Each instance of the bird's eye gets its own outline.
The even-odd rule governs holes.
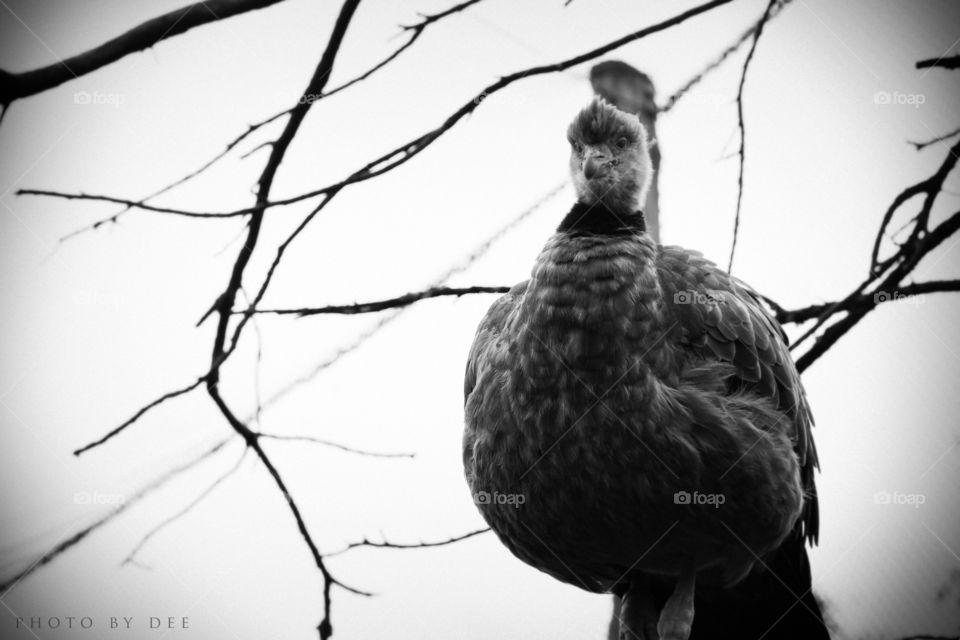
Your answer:
[[[623,149],[627,147],[628,141],[625,137],[620,137],[616,142],[616,146],[620,149]]]

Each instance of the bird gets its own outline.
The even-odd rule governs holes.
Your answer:
[[[619,634],[623,640],[687,640],[691,638],[829,638],[819,602],[813,594],[807,546],[817,544],[819,523],[815,473],[818,468],[811,410],[783,330],[755,290],[691,249],[657,244],[647,232],[641,208],[651,181],[650,141],[639,119],[596,97],[575,116],[567,131],[570,175],[577,199],[534,262],[530,276],[494,302],[479,324],[468,356],[465,375],[463,457],[466,480],[481,515],[513,556],[559,580],[593,593],[613,593],[621,599]]]

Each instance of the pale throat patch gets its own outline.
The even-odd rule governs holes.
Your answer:
[[[574,156],[571,160],[571,177],[579,200],[587,204],[602,202],[614,211],[634,212],[643,208],[651,184],[653,171],[648,153],[645,149],[641,154],[609,168],[606,178],[589,180],[584,175],[579,159]]]

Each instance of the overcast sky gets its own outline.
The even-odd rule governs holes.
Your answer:
[[[154,411],[110,444],[76,459],[69,452],[123,421],[145,401],[191,381],[207,367],[213,326],[193,326],[224,287],[239,246],[242,220],[198,221],[139,212],[58,246],[59,237],[117,210],[107,206],[14,195],[18,188],[45,188],[141,198],[199,166],[249,125],[292,104],[307,83],[331,28],[339,3],[290,0],[275,7],[198,29],[11,107],[0,126],[0,484],[0,569],[6,574],[113,507],[94,503],[125,495],[231,432],[208,398],[199,391]],[[960,6],[952,2],[795,0],[764,32],[748,77],[745,101],[749,151],[736,274],[788,308],[835,300],[865,277],[872,240],[883,211],[899,190],[932,174],[948,150],[939,144],[918,153],[908,145],[957,128],[958,72],[915,70],[915,61],[958,51]],[[960,624],[960,488],[959,295],[941,294],[882,306],[805,373],[821,460],[821,545],[811,552],[815,587],[846,639],[957,631]],[[96,631],[33,630],[38,638],[313,638],[321,613],[321,581],[284,502],[262,467],[250,457],[201,506],[146,543],[135,565],[118,566],[142,536],[237,462],[243,446],[234,443],[2,597],[0,637],[33,638],[15,627],[15,616],[92,616]],[[264,431],[309,435],[382,452],[417,452],[415,460],[365,458],[314,444],[267,442],[324,552],[367,537],[402,542],[443,539],[483,526],[461,475],[462,371],[475,328],[492,296],[422,302],[262,414]],[[430,149],[384,177],[343,191],[291,248],[264,303],[273,307],[334,304],[396,295],[425,287],[564,178],[567,158],[566,124],[590,96],[587,65],[517,83],[485,102]],[[274,197],[293,195],[342,178],[369,160],[436,125],[499,75],[578,54],[696,4],[671,0],[486,1],[429,28],[417,44],[378,75],[314,107],[279,172]],[[334,624],[338,638],[602,638],[611,600],[564,585],[514,559],[490,533],[450,547],[408,551],[358,549],[329,561],[338,579],[379,594],[370,600],[334,590]],[[743,51],[660,119],[662,239],[727,260],[736,194],[736,91]],[[181,4],[182,0],[1,1],[0,68],[17,71],[57,62]],[[763,12],[766,2],[742,0],[611,54],[649,72],[663,97],[682,84]],[[383,319],[370,317],[261,318],[260,394],[269,398]],[[365,70],[398,45],[397,25],[450,6],[449,2],[368,0],[362,4],[347,34],[330,84],[336,85]],[[570,188],[559,193],[453,284],[511,284],[526,278],[535,256],[573,200]],[[245,207],[267,154],[261,149],[245,160],[233,155],[204,177],[156,200],[170,206],[219,211]],[[250,330],[223,373],[222,392],[241,416],[256,407],[256,333]],[[245,283],[256,289],[277,245],[310,208],[299,205],[271,211]],[[954,238],[921,265],[916,280],[957,277],[960,251]],[[190,630],[149,631],[147,616],[190,617]],[[960,180],[954,173],[934,217],[938,221],[958,207]],[[875,493],[922,496],[922,505],[877,505]],[[109,616],[134,617],[133,632],[108,631]],[[243,152],[276,135],[275,126],[250,139]]]

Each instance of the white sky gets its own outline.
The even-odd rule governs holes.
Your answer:
[[[25,186],[141,198],[204,162],[247,125],[290,105],[311,75],[339,6],[290,0],[273,8],[194,31],[12,107],[0,127],[0,430],[1,569],[6,572],[110,508],[74,503],[77,491],[124,495],[229,431],[202,391],[171,402],[106,446],[76,460],[69,451],[107,431],[152,397],[191,381],[207,364],[213,324],[193,325],[224,287],[242,225],[238,220],[204,222],[140,213],[55,248],[59,237],[116,209],[13,195]],[[942,145],[917,153],[904,140],[928,139],[957,127],[958,77],[941,70],[916,72],[914,61],[957,50],[960,10],[951,2],[797,0],[766,30],[748,77],[746,190],[736,273],[789,308],[837,298],[862,279],[881,212],[900,189],[929,175],[947,152]],[[811,552],[815,586],[848,639],[957,631],[959,586],[938,601],[937,594],[960,565],[958,398],[960,296],[941,294],[876,310],[804,376],[815,414],[821,461],[821,545]],[[265,431],[309,434],[379,451],[417,451],[415,461],[362,458],[304,443],[267,443],[325,552],[365,537],[403,542],[446,538],[483,526],[463,481],[460,458],[463,363],[476,326],[491,297],[421,302],[355,352],[263,414]],[[191,631],[171,631],[168,638],[313,638],[320,615],[320,578],[277,490],[252,457],[199,508],[149,542],[138,557],[153,570],[117,566],[145,532],[191,499],[241,455],[238,443],[169,487],[2,597],[0,637],[29,638],[13,617],[91,615],[102,630],[110,615],[135,616],[136,632],[101,637],[160,638],[144,628],[146,616],[190,616]],[[495,96],[428,150],[393,173],[340,194],[291,249],[266,299],[270,306],[321,305],[390,296],[422,288],[562,178],[566,164],[565,124],[590,97],[586,66],[521,82]],[[372,79],[315,106],[282,167],[273,194],[292,195],[341,178],[375,156],[427,130],[500,75],[573,55],[695,5],[688,1],[487,1],[430,29],[412,49]],[[333,591],[337,638],[602,638],[610,598],[587,594],[528,568],[487,535],[448,548],[408,551],[361,549],[329,561],[339,579],[380,594],[371,600]],[[712,76],[659,122],[663,238],[726,261],[736,193],[735,107],[740,58]],[[181,5],[181,1],[2,2],[0,17],[0,68],[23,71],[77,53],[147,18]],[[681,84],[762,12],[765,1],[740,1],[614,54],[652,74],[662,97]],[[267,397],[379,320],[374,317],[263,320],[262,391]],[[396,25],[450,5],[446,2],[369,0],[360,7],[338,60],[333,85],[359,74],[398,45]],[[535,255],[571,203],[568,191],[540,211],[454,284],[510,284],[525,278]],[[242,161],[234,155],[202,179],[157,201],[173,206],[217,210],[244,207],[266,153]],[[254,332],[224,371],[223,393],[242,416],[254,408]],[[297,206],[271,212],[245,282],[255,288],[279,242],[308,208]],[[960,254],[954,239],[921,266],[917,280],[957,276]],[[921,507],[874,505],[877,490],[924,495]],[[920,106],[874,104],[877,90],[924,96]],[[119,96],[120,106],[74,104],[77,91]],[[960,182],[954,174],[936,216],[954,212]],[[42,640],[101,634],[36,630]]]

